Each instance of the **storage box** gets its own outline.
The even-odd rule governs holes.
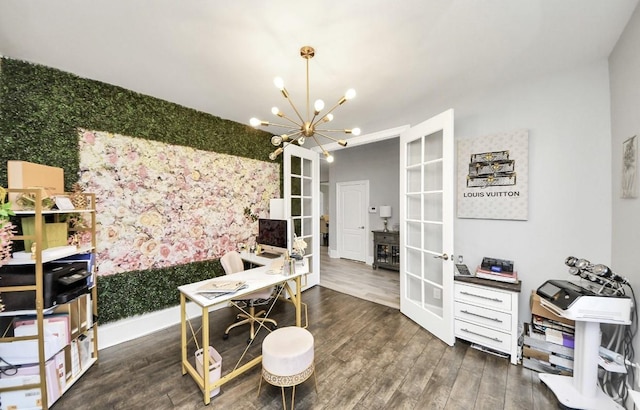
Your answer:
[[[530,305],[532,314],[544,317],[551,320],[566,324],[570,326],[574,326],[575,325],[574,321],[557,315],[545,308],[540,304],[540,296],[535,293],[533,290],[530,300]]]
[[[209,382],[212,383],[220,379],[221,375],[222,363],[222,358],[220,355],[213,347],[209,346]],[[203,368],[203,349],[198,349],[195,353],[196,364],[196,368],[199,374],[204,377]],[[213,397],[220,393],[220,388],[217,388],[212,390],[209,397]]]
[[[64,193],[64,172],[63,168],[49,166],[23,161],[17,161],[11,160],[7,162],[7,180],[9,189],[22,189],[34,187],[43,187],[49,195]],[[17,209],[15,204],[15,200],[18,194],[12,193],[9,198],[13,205],[13,209]]]

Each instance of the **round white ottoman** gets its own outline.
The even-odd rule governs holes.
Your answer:
[[[284,391],[284,387],[293,386],[291,408],[294,409],[295,391],[295,386],[307,380],[314,372],[314,339],[312,334],[304,328],[292,326],[276,329],[265,337],[262,344],[262,376],[260,382],[261,387],[262,378],[272,385],[281,387],[284,408],[286,409],[286,403]],[[316,381],[316,394],[317,392],[317,379]],[[259,387],[258,394],[261,392]]]

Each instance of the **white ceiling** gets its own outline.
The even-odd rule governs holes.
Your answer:
[[[300,46],[312,45],[317,54],[310,64],[311,100],[322,98],[329,107],[351,86],[359,92],[356,98],[335,111],[334,128],[360,127],[365,134],[418,122],[452,105],[462,95],[479,93],[608,57],[639,0],[373,0],[358,2],[342,0],[307,1],[293,0],[235,0],[231,1],[197,0],[1,0],[0,5],[0,55],[45,65],[173,102],[231,120],[246,123],[253,116],[271,120],[270,107],[277,105],[293,117],[293,113],[272,83],[274,76],[281,76],[297,107],[305,112],[305,62],[299,55]]]

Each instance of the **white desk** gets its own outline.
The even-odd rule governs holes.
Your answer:
[[[282,260],[283,256],[276,258],[270,258],[262,256],[258,254],[245,251],[239,253],[242,259],[242,260],[248,262],[253,265],[262,266],[271,266],[272,263],[276,261]]]
[[[289,295],[289,301],[295,305],[296,313],[296,326],[301,326],[301,277],[308,273],[308,264],[297,265],[294,274],[287,276],[270,273],[270,265],[256,268],[233,274],[233,279],[246,282],[248,287],[233,294],[229,294],[212,299],[208,299],[198,293],[198,289],[209,282],[219,280],[229,280],[224,276],[181,286],[178,288],[180,292],[181,334],[182,375],[189,373],[196,382],[203,392],[205,404],[210,404],[210,394],[212,390],[226,383],[260,363],[262,359],[261,355],[241,366],[236,365],[234,370],[223,376],[218,380],[211,383],[209,376],[209,354],[207,354],[209,343],[209,309],[216,305],[227,303],[233,299],[241,299],[242,295],[273,286],[282,284]],[[203,362],[204,375],[200,375],[187,356],[187,327],[186,304],[187,300],[193,302],[202,309],[202,336],[201,345],[204,349]],[[295,283],[295,290],[292,289],[290,281]]]

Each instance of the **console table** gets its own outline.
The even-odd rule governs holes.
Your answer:
[[[372,265],[373,269],[382,268],[399,271],[400,263],[400,254],[399,231],[372,231],[374,235],[373,262]]]

